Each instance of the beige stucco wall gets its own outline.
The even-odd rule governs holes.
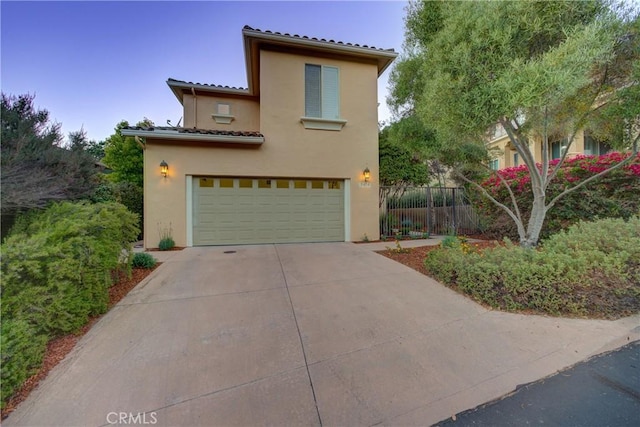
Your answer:
[[[500,169],[502,169],[515,166],[513,162],[513,156],[516,152],[515,149],[510,148],[510,142],[509,137],[505,135],[499,138],[493,140],[486,146],[490,149],[498,148],[500,154],[494,158],[499,158]],[[584,153],[584,131],[580,130],[577,133],[569,149],[568,157],[579,155]],[[530,148],[532,149],[536,163],[542,163],[542,143],[537,139],[530,142]],[[519,165],[523,164],[522,158],[521,160],[520,158]]]
[[[171,223],[176,244],[184,247],[187,243],[186,192],[188,176],[197,175],[228,176],[325,178],[347,179],[350,184],[350,232],[346,240],[361,241],[365,234],[372,240],[379,239],[378,193],[377,65],[325,59],[307,58],[290,54],[261,51],[260,130],[265,137],[264,145],[256,147],[228,147],[187,144],[177,141],[171,143],[148,140],[145,155],[145,247],[156,247],[159,240],[158,227]],[[304,63],[337,66],[340,70],[340,105],[341,117],[348,122],[341,131],[311,130],[304,128],[300,120],[304,113]],[[362,187],[362,171],[366,166],[371,170],[371,186]],[[160,176],[159,165],[163,159],[169,164],[169,176],[165,179]],[[188,107],[185,102],[185,124],[190,123]]]
[[[184,127],[236,131],[258,131],[260,128],[260,106],[257,100],[232,97],[193,95],[185,94],[183,100],[184,116]],[[229,104],[234,120],[229,124],[216,123],[212,115],[217,109],[217,103],[222,103]]]

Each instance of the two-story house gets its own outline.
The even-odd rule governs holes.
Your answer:
[[[491,129],[488,136],[487,147],[493,156],[489,165],[491,169],[496,170],[519,166],[523,164],[518,155],[506,132],[502,126],[498,124]],[[557,159],[561,157],[565,150],[569,147],[568,157],[572,157],[578,155],[602,155],[612,150],[606,143],[597,140],[589,135],[588,133],[582,130],[577,132],[573,142],[570,146],[567,143],[566,139],[558,139],[549,143],[549,151],[548,155],[550,159]],[[533,138],[530,142],[530,146],[536,162],[542,163],[542,142]]]
[[[167,84],[183,107],[183,127],[126,128],[121,134],[136,137],[144,146],[144,180],[145,248],[157,247],[160,239],[158,230],[170,227],[177,246],[299,242],[353,241],[378,238],[378,151],[377,80],[397,56],[394,50],[260,30],[245,26],[242,32],[244,44],[248,89],[168,79]]]

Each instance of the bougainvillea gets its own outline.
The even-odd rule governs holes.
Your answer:
[[[627,218],[640,212],[640,153],[634,160],[575,191],[562,198],[547,214],[541,236],[544,238],[581,220],[592,220],[598,218]],[[554,179],[550,184],[547,193],[547,202],[566,189],[622,161],[631,154],[626,153],[612,152],[601,156],[592,156],[580,155],[566,160]],[[508,206],[512,206],[510,196],[500,177],[506,181],[514,193],[516,200],[525,220],[529,217],[529,210],[533,201],[530,176],[526,166],[521,166],[503,169],[485,179],[481,184],[496,199]],[[474,204],[485,220],[486,234],[496,238],[508,237],[517,241],[518,235],[514,221],[501,209],[477,192],[472,191]],[[559,161],[554,160],[550,162],[550,168],[554,168]]]

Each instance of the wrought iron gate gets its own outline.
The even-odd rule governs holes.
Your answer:
[[[380,187],[379,201],[380,211],[380,234],[385,237],[406,236],[421,237],[427,234],[477,234],[479,230],[479,219],[468,199],[463,188],[443,187]]]

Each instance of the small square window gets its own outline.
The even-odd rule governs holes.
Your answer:
[[[288,189],[289,187],[289,180],[277,180],[277,188],[282,189]]]
[[[253,182],[253,180],[251,179],[239,179],[239,188],[252,188]]]
[[[307,187],[307,182],[305,181],[301,181],[297,180],[295,181],[294,182],[294,188],[297,189],[306,189]]]
[[[199,187],[212,187],[214,186],[214,182],[213,179],[209,178],[200,178],[199,181]]]
[[[262,179],[258,180],[258,188],[271,188],[271,180],[267,179]]]
[[[314,189],[323,189],[324,187],[324,182],[322,181],[312,181],[312,185],[311,188]]]
[[[328,188],[331,189],[340,189],[340,182],[335,180],[330,180],[332,181],[328,181]]]
[[[233,188],[233,179],[221,179],[219,180],[220,186],[220,188]]]

